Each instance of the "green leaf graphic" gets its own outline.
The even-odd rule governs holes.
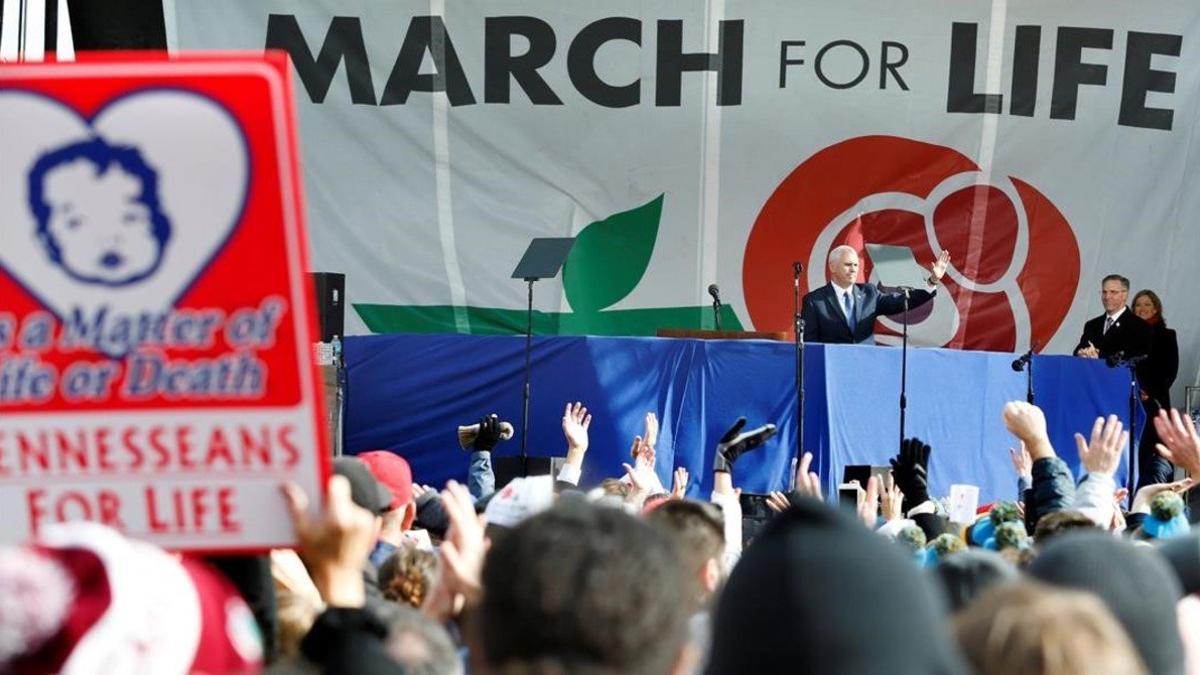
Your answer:
[[[576,313],[597,312],[621,300],[635,288],[647,269],[655,243],[661,215],[664,195],[660,195],[646,204],[590,224],[581,231],[568,257],[563,272],[563,284],[567,300]]]

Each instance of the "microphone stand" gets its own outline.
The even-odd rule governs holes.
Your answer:
[[[720,301],[714,298],[712,305],[713,309],[715,330],[720,332],[721,328],[720,309],[721,305]]]
[[[1131,495],[1135,493],[1135,471],[1137,470],[1135,448],[1138,444],[1138,437],[1136,433],[1136,412],[1140,397],[1140,390],[1136,370],[1136,365],[1146,358],[1145,355],[1137,355],[1130,357],[1126,357],[1123,352],[1118,352],[1114,355],[1107,357],[1106,362],[1111,367],[1124,367],[1128,369],[1130,382],[1129,397],[1129,445],[1127,453],[1128,457],[1127,489]]]
[[[904,441],[905,437],[907,400],[906,393],[907,358],[908,328],[908,316],[910,297],[910,287],[901,287],[904,298],[904,311],[902,323],[903,327],[902,340],[902,357],[901,384],[899,404],[900,420],[900,444]]]
[[[1135,495],[1135,469],[1140,473],[1140,467],[1136,467],[1136,455],[1135,448],[1139,443],[1139,438],[1136,432],[1136,411],[1140,398],[1140,390],[1136,370],[1137,364],[1146,357],[1142,355],[1128,358],[1121,361],[1121,365],[1125,366],[1129,371],[1130,383],[1129,404],[1130,426],[1129,437],[1128,460],[1129,467],[1127,479],[1127,490],[1130,495]]]
[[[1032,348],[1029,354],[1029,358],[1026,363],[1027,383],[1027,402],[1032,405],[1034,404],[1035,400],[1033,380],[1033,369],[1034,369]]]
[[[1139,389],[1134,362],[1131,360],[1126,362],[1130,377],[1130,390],[1129,403],[1130,425],[1129,447],[1127,452],[1129,468],[1127,479],[1127,489],[1129,495],[1135,495],[1135,485],[1136,456],[1135,449],[1139,439],[1136,433],[1136,409],[1139,397]]]
[[[532,337],[533,299],[533,285],[537,278],[525,278],[528,286],[527,323],[525,350],[522,413],[521,456],[521,476],[528,476],[528,437],[531,391],[531,359]]]
[[[1038,347],[1038,343],[1036,341],[1027,352],[1017,359],[1013,361],[1012,368],[1018,372],[1023,371],[1026,373],[1027,387],[1027,401],[1031,405],[1035,403],[1034,387],[1033,382],[1033,359],[1035,351]]]
[[[794,266],[794,329],[795,357],[796,361],[795,384],[797,395],[797,429],[794,462],[798,462],[802,456],[804,439],[804,409],[805,399],[804,376],[804,351],[805,347],[804,332],[805,324],[801,309],[800,280],[803,267],[801,263],[795,261]],[[793,476],[790,480],[794,481],[794,469],[792,469]],[[793,484],[790,489],[796,489]]]

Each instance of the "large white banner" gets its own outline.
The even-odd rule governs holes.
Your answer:
[[[1087,318],[1100,314],[1100,277],[1117,272],[1162,295],[1169,324],[1179,332],[1183,380],[1191,382],[1200,327],[1193,272],[1200,244],[1190,220],[1200,209],[1193,138],[1200,90],[1200,5],[1191,0],[1132,2],[961,1],[757,0],[563,2],[547,0],[388,2],[264,0],[174,0],[174,46],[181,50],[277,48],[290,52],[297,73],[302,152],[316,269],[346,272],[355,330],[501,332],[523,329],[526,285],[508,277],[531,237],[580,236],[562,279],[537,286],[538,330],[564,333],[651,334],[659,326],[711,326],[707,286],[716,282],[727,305],[724,326],[786,331],[792,324],[794,262],[804,263],[803,289],[825,283],[824,255],[838,243],[890,243],[909,247],[925,263],[942,247],[953,255],[944,290],[915,320],[910,333],[917,344],[1070,353]],[[884,318],[878,327],[879,342],[894,342],[896,325]]]

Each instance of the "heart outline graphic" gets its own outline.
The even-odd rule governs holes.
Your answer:
[[[240,227],[249,200],[252,165],[249,142],[235,115],[219,101],[185,88],[153,85],[114,97],[87,116],[57,98],[15,87],[0,89],[0,127],[7,131],[0,139],[0,232],[6,232],[6,246],[0,249],[0,266],[21,288],[65,324],[86,316],[101,322],[168,314],[203,275]],[[37,221],[30,209],[28,174],[34,162],[59,147],[100,138],[111,145],[136,148],[157,171],[162,207],[173,224],[172,240],[163,247],[161,264],[144,280],[124,288],[78,280],[52,260],[36,234]],[[95,344],[96,350],[115,359],[136,348],[136,344]]]

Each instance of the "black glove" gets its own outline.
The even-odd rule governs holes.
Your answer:
[[[500,424],[497,415],[493,414],[481,418],[479,422],[479,431],[472,443],[472,449],[475,451],[491,451],[500,439],[501,433]]]
[[[777,428],[772,424],[767,424],[747,432],[741,432],[746,423],[746,417],[739,417],[733,426],[724,433],[716,449],[713,466],[715,471],[729,472],[735,460],[746,452],[760,446],[775,434]]]
[[[929,500],[928,487],[928,464],[931,451],[931,446],[916,438],[910,438],[902,441],[898,455],[890,460],[894,479],[904,496],[902,509],[906,514],[911,509]]]

